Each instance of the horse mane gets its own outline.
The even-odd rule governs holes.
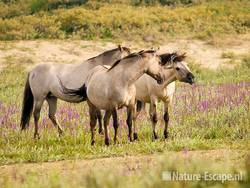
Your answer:
[[[130,54],[131,52],[130,48],[126,47],[121,47],[122,49]]]
[[[160,63],[162,65],[164,65],[172,63],[172,61],[176,63],[179,62],[183,61],[186,57],[186,53],[180,54],[179,54],[176,52],[172,53],[167,53],[159,55],[161,60]],[[129,54],[129,55],[123,58],[118,60],[110,67],[108,71],[112,70],[115,67],[119,64],[122,60],[135,57],[138,56],[142,56],[146,53],[154,53],[157,51],[153,50],[141,50],[141,51]]]
[[[135,57],[142,56],[146,53],[154,53],[157,51],[153,50],[141,50],[141,51],[129,54],[129,55],[123,58],[118,60],[112,65],[108,71],[112,70],[112,69],[118,65],[122,60],[131,58]]]
[[[109,54],[110,53],[114,52],[118,50],[120,50],[118,46],[117,48],[112,49],[104,52],[103,53],[96,56],[92,57],[86,60],[91,60],[99,56],[105,56]],[[130,51],[130,48],[125,47],[121,47],[123,50],[129,53],[130,53],[131,49]]]
[[[186,53],[180,54],[179,54],[176,52],[172,53],[168,53],[162,54],[160,56],[161,60],[160,64],[163,65],[170,64],[171,62],[175,62],[175,63],[183,61],[186,57]]]

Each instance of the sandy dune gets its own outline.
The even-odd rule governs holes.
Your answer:
[[[106,50],[114,48],[116,44],[108,42],[76,41],[65,40],[65,41],[54,40],[48,41],[38,40],[36,41],[22,41],[0,42],[0,69],[9,64],[19,64],[23,65],[29,69],[36,64],[43,63],[77,63],[99,54]],[[172,52],[176,51],[181,52],[186,52],[188,56],[188,60],[200,64],[205,67],[215,69],[227,64],[230,59],[226,58],[222,58],[222,54],[228,52],[233,53],[236,57],[250,52],[250,42],[249,37],[242,37],[239,39],[230,40],[227,42],[223,41],[219,45],[213,41],[207,42],[199,40],[194,40],[182,39],[170,41],[160,47],[159,53],[164,52]],[[145,49],[145,45],[128,43],[124,45],[131,47],[134,50]],[[214,43],[212,45],[208,43]]]

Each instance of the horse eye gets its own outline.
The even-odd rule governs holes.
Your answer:
[[[181,69],[178,67],[176,67],[176,70],[179,71]]]

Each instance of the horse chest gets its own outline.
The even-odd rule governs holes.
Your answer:
[[[169,96],[166,88],[164,89],[162,89],[161,92],[158,93],[158,99],[159,99],[165,102],[169,101]]]

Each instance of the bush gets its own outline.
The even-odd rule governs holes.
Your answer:
[[[248,13],[248,1],[233,1],[229,4],[225,1],[215,1],[208,3],[202,3],[188,7],[178,6],[174,8],[159,6],[139,7],[131,6],[125,3],[119,4],[112,3],[111,5],[103,4],[96,9],[88,9],[84,6],[67,9],[62,8],[51,11],[48,11],[50,3],[59,1],[45,0],[40,1],[34,0],[32,6],[32,12],[38,12],[32,15],[25,15],[14,17],[15,13],[8,11],[2,14],[3,19],[0,19],[0,40],[7,40],[20,39],[43,38],[77,37],[83,39],[106,38],[119,39],[124,38],[131,40],[146,38],[152,38],[153,41],[161,40],[167,37],[180,37],[185,36],[205,39],[210,37],[236,34],[247,33],[250,31],[249,23],[250,17]],[[186,3],[191,1],[170,1],[175,2]],[[2,3],[0,10],[6,5]],[[65,0],[61,4],[66,6]],[[101,1],[93,1],[99,3],[104,3]],[[5,19],[7,15],[12,18]],[[92,6],[88,2],[86,6]],[[80,1],[81,4],[86,1]],[[146,1],[149,2],[156,2],[154,1]],[[193,4],[197,1],[192,1]],[[31,22],[25,20],[32,20]]]
[[[78,6],[86,3],[89,0],[69,0],[71,1],[65,0],[33,0],[31,3],[30,8],[32,13],[39,12],[37,11],[44,10],[51,10],[56,9],[60,7],[66,8],[74,6]]]
[[[16,3],[11,4],[11,5],[0,2],[0,18],[11,18],[22,15],[30,13],[26,10],[28,10],[28,5],[25,0],[24,1],[22,4]]]
[[[32,14],[37,12],[41,10],[47,10],[48,1],[46,0],[33,0],[31,3],[30,7],[31,11]]]

